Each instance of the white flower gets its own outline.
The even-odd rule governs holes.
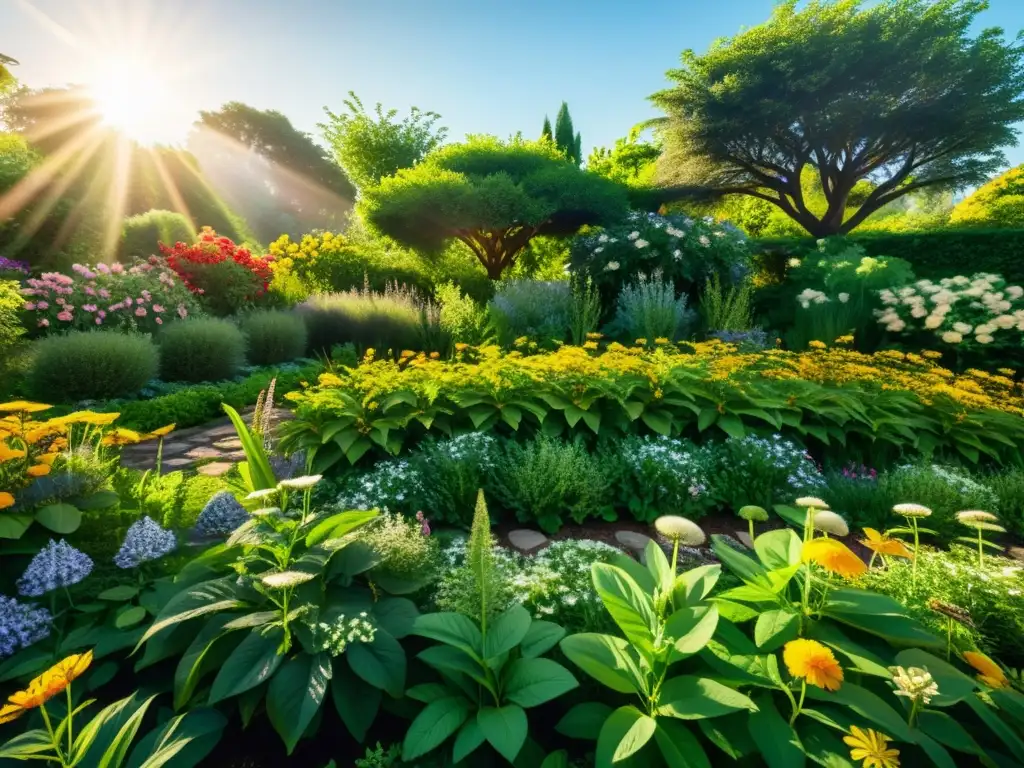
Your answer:
[[[942,325],[944,319],[941,315],[933,314],[927,317],[924,324],[924,328],[933,330],[936,329]]]
[[[649,242],[645,240],[641,239],[637,239],[634,244],[637,249],[642,249],[648,246]]]
[[[676,260],[680,260],[682,255],[682,251],[678,249],[673,252],[673,255]]]
[[[322,475],[308,475],[280,481],[277,487],[292,490],[305,490],[310,489],[322,480]]]
[[[988,322],[983,324],[979,325],[973,330],[976,335],[985,335],[990,334],[997,330],[997,326]]]
[[[954,331],[948,331],[942,334],[941,338],[944,342],[953,344],[960,343],[963,339],[962,335],[958,332]]]
[[[254,491],[248,494],[247,500],[258,500],[274,496],[279,492],[278,488],[269,488],[267,489],[262,489]]]
[[[1017,319],[1012,315],[1000,315],[992,320],[990,324],[993,324],[1002,329],[1009,329],[1014,327],[1017,323]]]
[[[975,337],[976,341],[982,344],[988,344],[994,342],[994,337],[988,334],[982,334]]]
[[[1024,294],[1024,288],[1017,286],[1008,286],[1006,289],[1006,294],[1010,299],[1015,300],[1021,298]]]
[[[600,247],[595,248],[593,252],[595,254],[601,253],[604,250],[603,246],[598,246]]]
[[[620,266],[619,262],[615,261],[611,261],[604,267],[604,271],[614,271],[619,270]]]
[[[850,294],[845,292],[838,293],[838,300],[844,304],[848,303],[850,298]]]
[[[608,241],[608,235],[602,233],[598,238],[598,242],[604,243]]]
[[[801,260],[797,258],[790,258],[787,263],[789,267],[794,268],[798,268],[801,264]]]
[[[639,236],[639,232],[637,231],[633,231],[627,236],[629,240],[635,240],[640,237]]]
[[[926,316],[929,312],[922,306],[914,306],[911,311],[911,316],[915,318],[921,318]]]
[[[892,332],[899,332],[905,329],[906,323],[902,319],[898,319],[885,326],[885,330]]]
[[[706,235],[702,235],[699,237],[699,241],[702,246],[706,247],[710,246],[710,239]]]
[[[314,578],[314,574],[297,571],[285,571],[268,574],[261,577],[261,582],[266,586],[273,588],[286,588],[296,586],[311,580]]]
[[[969,333],[973,330],[972,326],[966,323],[961,322],[957,322],[953,324],[953,330],[961,334],[965,334]]]

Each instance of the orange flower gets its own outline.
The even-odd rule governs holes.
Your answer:
[[[65,682],[65,686],[69,684],[82,675],[90,666],[93,659],[93,651],[90,650],[83,654],[75,654],[68,657],[59,662],[50,669],[46,674],[62,677]]]
[[[913,555],[901,540],[890,538],[888,534],[880,533],[875,529],[871,528],[864,528],[864,532],[867,536],[867,539],[861,539],[860,543],[878,554],[912,559]]]
[[[11,493],[7,492],[0,492],[0,509],[4,509],[13,506],[15,502],[15,498]]]
[[[31,477],[36,478],[44,476],[50,473],[51,469],[49,465],[44,463],[37,464],[30,467],[26,470],[26,474]]]
[[[53,666],[41,675],[33,679],[25,690],[14,693],[8,698],[8,702],[0,709],[0,724],[14,720],[29,710],[43,705],[47,701],[64,691],[68,685],[87,670],[94,658],[91,650],[83,654],[76,654],[68,657]]]
[[[860,558],[841,542],[835,539],[820,538],[809,541],[803,544],[802,559],[805,563],[813,562],[830,572],[849,579],[867,573],[867,566]]]
[[[143,438],[141,434],[132,430],[118,427],[113,430],[103,437],[101,443],[105,446],[119,446],[135,444],[141,442]]]
[[[1001,667],[983,653],[971,651],[963,654],[965,661],[981,674],[976,676],[979,681],[992,688],[1008,688],[1010,684]]]
[[[10,448],[7,444],[0,442],[0,463],[2,463],[16,459],[25,457],[26,453],[24,450]]]
[[[42,454],[37,457],[37,461],[41,464],[44,464],[51,467],[55,460],[60,454],[56,452],[51,452],[49,453]]]
[[[806,639],[796,639],[785,644],[783,652],[783,658],[787,668],[792,676],[801,679],[814,686],[833,691],[838,690],[843,680],[843,671],[831,650],[817,641]]]

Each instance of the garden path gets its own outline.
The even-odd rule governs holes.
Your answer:
[[[241,444],[229,419],[225,417],[201,425],[174,431],[163,440],[162,471],[194,469],[199,473],[211,476],[225,475],[238,461],[244,460],[245,456]],[[121,457],[122,466],[134,469],[146,470],[155,468],[158,445],[158,440],[123,447]],[[285,409],[275,409],[273,418],[276,423],[291,417],[291,412]],[[242,413],[247,422],[251,422],[253,408]]]

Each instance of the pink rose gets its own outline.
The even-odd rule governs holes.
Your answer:
[[[145,308],[140,306],[135,311],[135,315],[139,317],[141,317],[146,316],[147,312]]]
[[[26,302],[23,307],[25,311],[32,311],[36,309],[36,305],[32,302]]]
[[[73,319],[72,313],[66,310],[59,312],[56,318],[62,321],[69,322]]]
[[[136,299],[136,304],[141,305],[145,304],[145,298],[139,297],[141,298]]]
[[[158,304],[153,304],[152,306],[152,310],[156,313],[161,313],[165,311],[165,309],[162,305]]]
[[[49,320],[45,318],[39,320],[38,325],[40,327],[48,327],[50,324]]]
[[[45,310],[49,308],[49,303],[45,301],[41,301],[37,303],[37,308],[40,310]]]
[[[83,311],[84,310],[91,313],[97,311],[97,306],[93,304],[86,304],[82,306]]]
[[[164,323],[163,322],[162,318],[158,317],[154,319],[157,325],[161,325]]]
[[[124,267],[119,263],[115,263],[111,266],[110,271],[115,274],[119,274],[124,272]]]

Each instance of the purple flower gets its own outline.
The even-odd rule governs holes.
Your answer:
[[[147,516],[132,525],[127,532],[123,543],[113,562],[122,569],[134,568],[145,562],[157,559],[176,549],[177,539],[173,532],[164,529],[157,523]]]
[[[20,603],[15,599],[0,595],[0,659],[5,658],[49,636],[52,618],[48,611],[42,608]]]
[[[92,572],[93,562],[87,555],[73,547],[64,540],[57,542],[50,540],[49,544],[36,554],[17,583],[19,595],[37,597],[62,587],[69,587],[82,581]]]
[[[418,511],[415,516],[416,520],[421,523],[421,531],[422,535],[426,537],[430,536],[431,532],[429,522],[425,517],[422,511]]]
[[[239,503],[233,494],[227,491],[221,491],[213,496],[204,507],[197,520],[195,526],[196,531],[203,535],[227,535],[231,533],[250,518],[248,511]]]

